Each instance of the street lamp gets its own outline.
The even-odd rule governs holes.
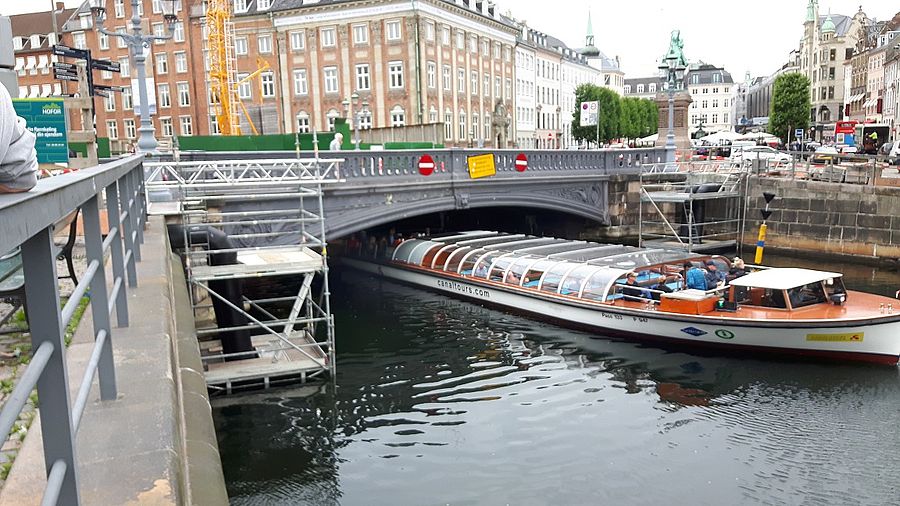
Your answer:
[[[99,31],[108,36],[118,37],[124,40],[134,61],[134,66],[137,72],[139,98],[141,106],[139,131],[140,135],[137,145],[138,152],[145,152],[154,153],[158,144],[154,135],[154,129],[150,116],[145,66],[146,57],[144,51],[150,48],[151,42],[171,39],[177,19],[175,14],[176,0],[162,0],[163,18],[169,35],[162,36],[142,34],[141,21],[139,10],[142,0],[131,0],[132,14],[132,34],[108,30],[103,27],[106,17],[106,10],[103,6],[104,0],[92,0],[91,11]]]
[[[680,59],[673,49],[670,49],[663,59],[659,66],[660,73],[660,77],[665,79],[668,97],[668,128],[666,138],[666,143],[667,163],[673,163],[675,160],[675,151],[676,147],[675,143],[674,124],[674,97],[677,90],[681,88],[685,67],[680,64]]]
[[[364,98],[360,103],[360,97],[359,93],[355,91],[351,95],[349,99],[343,100],[342,104],[344,108],[345,117],[350,118],[350,107],[352,104],[353,110],[353,116],[354,138],[355,150],[359,150],[360,146],[359,123],[363,117],[369,117],[369,102]]]

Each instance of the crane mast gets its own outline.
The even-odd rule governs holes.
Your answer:
[[[236,101],[234,42],[231,0],[208,0],[206,18],[208,34],[209,80],[210,84],[211,98],[220,133],[224,135],[240,135],[240,126]]]

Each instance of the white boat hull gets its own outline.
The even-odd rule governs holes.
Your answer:
[[[453,295],[529,313],[544,318],[611,333],[711,347],[740,349],[749,348],[786,354],[816,356],[849,361],[865,361],[896,365],[900,356],[900,321],[871,324],[850,324],[838,321],[811,322],[791,320],[763,322],[740,318],[663,313],[653,309],[636,309],[616,307],[608,304],[562,300],[531,296],[527,292],[513,288],[506,289],[485,285],[465,279],[444,277],[423,272],[354,259],[343,259],[344,263],[357,269]]]

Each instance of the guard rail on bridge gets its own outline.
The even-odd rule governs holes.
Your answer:
[[[80,504],[75,442],[77,433],[95,375],[99,375],[100,395],[103,401],[115,400],[117,395],[110,315],[115,311],[119,328],[128,326],[126,286],[137,287],[135,262],[139,261],[146,211],[143,189],[143,155],[135,155],[89,169],[41,180],[31,192],[0,196],[0,253],[21,248],[28,317],[32,342],[33,357],[0,413],[0,432],[6,438],[36,385],[39,396],[44,455],[47,477],[42,504]],[[85,247],[88,265],[79,283],[61,310],[56,269],[56,256],[53,240],[53,225],[80,206],[83,218]],[[65,330],[82,298],[89,288],[95,341],[89,362],[75,400],[71,402],[67,376]],[[104,239],[101,229],[100,208],[104,195],[109,229]],[[108,281],[104,258],[106,251],[111,257],[112,279]]]

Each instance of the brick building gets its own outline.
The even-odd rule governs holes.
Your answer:
[[[55,13],[50,11],[30,13],[10,16],[13,35],[13,44],[15,59],[15,70],[17,74],[19,98],[31,98],[57,96],[62,93],[61,83],[53,78],[52,63],[58,60],[51,53],[51,48],[58,40],[59,32],[57,23],[61,24],[73,14],[76,9],[65,9],[63,2],[57,2]]]

